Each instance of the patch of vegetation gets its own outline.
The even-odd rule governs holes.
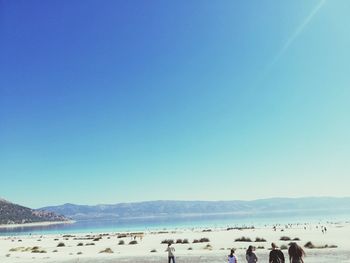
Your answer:
[[[282,241],[291,241],[291,238],[286,236],[283,236],[279,239]]]
[[[208,244],[203,248],[207,250],[212,250],[212,246],[209,244]]]
[[[285,245],[281,245],[280,249],[283,250],[287,250],[289,248]]]
[[[139,243],[135,240],[133,240],[129,242],[129,245],[134,245]]]
[[[162,240],[161,243],[162,244],[174,244],[174,240],[172,239],[164,239],[166,240]]]
[[[235,242],[252,242],[252,240],[250,238],[242,236],[243,237],[235,239]]]
[[[317,246],[315,245],[310,241],[308,242],[304,245],[305,248],[312,249],[318,249],[333,248],[337,248],[337,246],[335,245],[329,245],[325,244],[327,245]]]
[[[112,249],[111,248],[107,248],[103,250],[98,253],[114,253]]]

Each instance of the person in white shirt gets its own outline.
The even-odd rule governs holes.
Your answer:
[[[237,263],[237,259],[235,255],[234,256],[235,250],[233,249],[231,249],[231,252],[229,256],[228,254],[228,263]]]
[[[171,246],[171,243],[169,243],[167,248],[166,251],[167,253],[168,251],[168,263],[170,263],[172,261],[174,263],[175,263],[175,258],[174,254],[175,250],[174,247]]]

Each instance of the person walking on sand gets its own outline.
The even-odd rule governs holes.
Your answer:
[[[283,252],[280,250],[278,248],[275,243],[272,243],[271,245],[272,249],[269,255],[269,263],[285,263],[285,258]]]
[[[166,252],[168,252],[168,263],[170,263],[172,260],[172,263],[175,263],[175,258],[174,254],[175,250],[174,247],[171,246],[171,243],[168,243],[168,248],[167,246]]]
[[[254,263],[258,261],[258,259],[255,253],[254,252],[255,248],[254,247],[250,245],[247,250],[246,253],[246,257],[247,263]]]
[[[304,251],[297,243],[293,242],[292,242],[288,250],[289,258],[291,263],[304,263],[303,258],[305,256],[305,252]]]
[[[237,263],[237,259],[235,255],[234,256],[235,250],[233,249],[231,249],[231,252],[228,256],[228,263]]]

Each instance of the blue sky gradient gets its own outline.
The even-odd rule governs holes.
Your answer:
[[[0,2],[0,162],[1,196],[15,202],[34,207],[68,202],[89,204],[162,199],[201,200],[253,199],[277,196],[349,196],[350,148],[350,48],[350,2],[346,0],[331,1],[313,0],[269,1],[143,1],[4,1]]]

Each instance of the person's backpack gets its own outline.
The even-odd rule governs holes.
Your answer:
[[[283,263],[282,259],[277,255],[276,255],[274,259],[273,258],[272,263]]]
[[[276,253],[274,259],[271,261],[274,263],[284,263],[283,257],[282,259],[281,256],[282,254],[283,256],[282,252],[278,251],[280,253]]]

